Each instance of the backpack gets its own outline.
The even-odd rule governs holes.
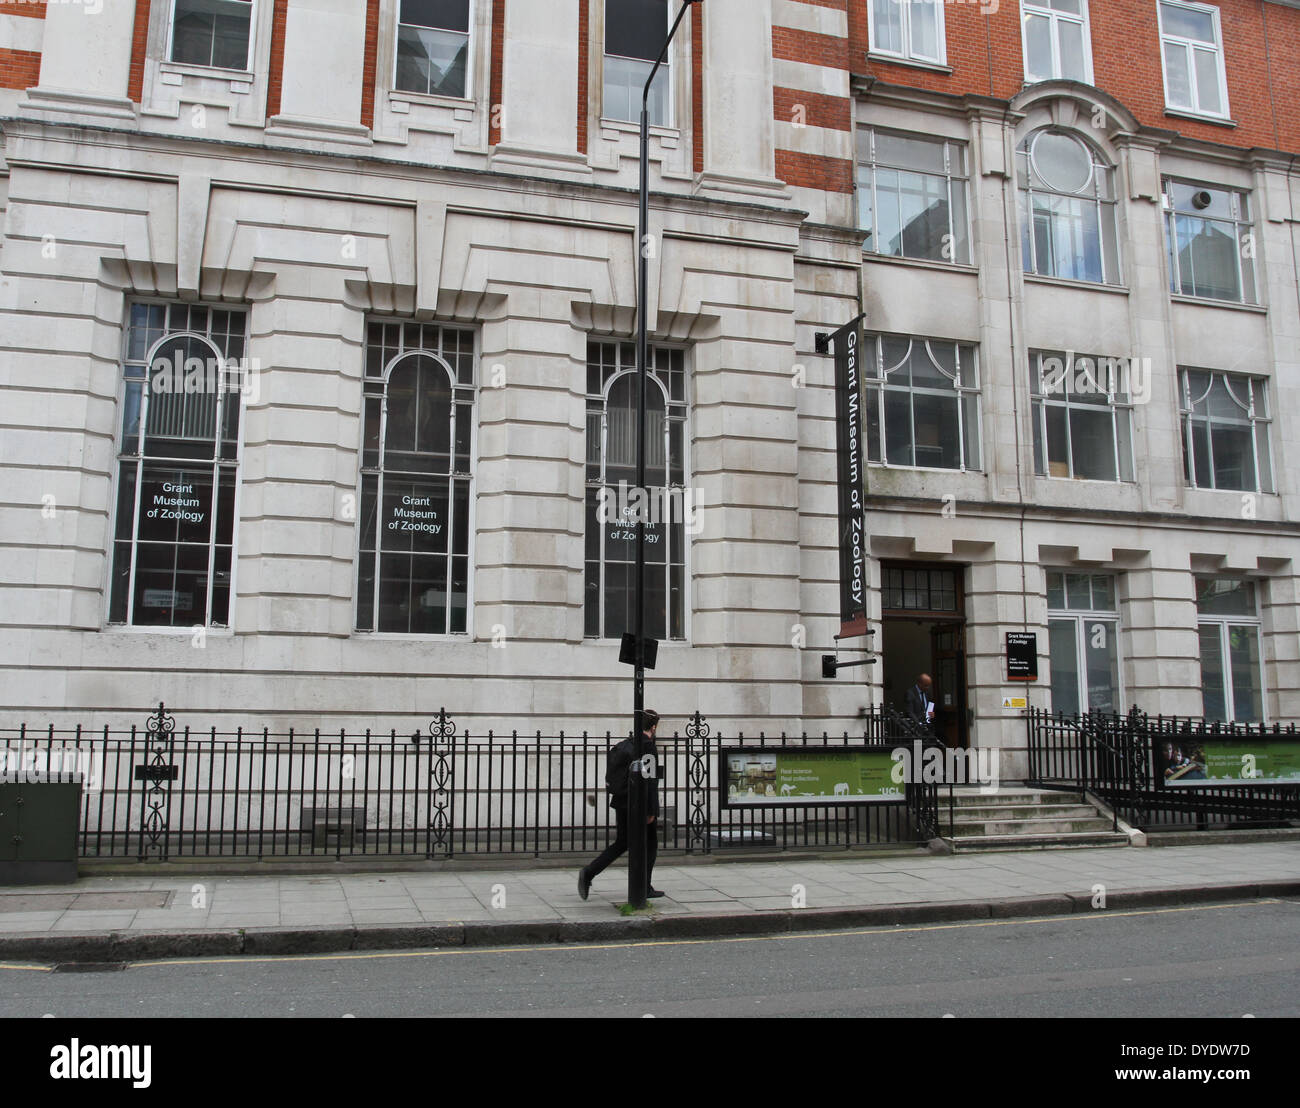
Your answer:
[[[611,747],[607,753],[607,761],[605,777],[606,788],[610,795],[610,803],[615,806],[627,804],[628,795],[628,769],[632,761],[633,749],[633,740],[629,737]]]

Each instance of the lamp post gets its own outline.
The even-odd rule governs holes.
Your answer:
[[[629,822],[628,903],[635,908],[645,907],[649,886],[647,875],[647,851],[646,778],[642,775],[645,641],[645,521],[647,497],[637,515],[635,572],[633,758],[630,770],[628,818]],[[688,9],[702,0],[684,0],[644,86],[640,118],[640,183],[639,198],[636,362],[638,375],[636,440],[637,462],[637,486],[645,498],[645,425],[648,349],[647,291],[648,281],[648,150],[649,140],[648,99],[654,79],[665,59],[673,39]]]

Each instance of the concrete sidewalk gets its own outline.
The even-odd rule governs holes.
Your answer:
[[[87,876],[72,886],[0,888],[0,959],[12,961],[129,961],[166,957],[327,952],[439,946],[593,941],[743,934],[1094,911],[1115,909],[1267,896],[1300,896],[1300,841],[1140,849],[1084,849],[939,856],[912,852],[895,856],[804,859],[790,855],[762,862],[670,862],[655,869],[655,883],[668,894],[648,912],[625,918],[617,908],[626,898],[626,870],[617,866],[601,876],[584,903],[575,891],[579,859],[565,869],[520,866],[488,870],[246,876],[157,874],[143,864],[136,876]]]

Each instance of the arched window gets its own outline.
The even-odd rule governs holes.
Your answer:
[[[585,595],[585,636],[615,638],[634,629],[636,525],[639,512],[645,513],[645,634],[656,639],[685,638],[685,537],[695,509],[684,486],[685,398],[684,350],[652,346],[646,394],[646,496],[644,502],[637,494],[636,438],[637,380],[634,346],[630,343],[592,342],[588,346],[586,576]]]
[[[1018,194],[1024,268],[1026,273],[1091,282],[1117,284],[1120,280],[1113,169],[1076,135],[1047,127],[1032,133],[1021,143],[1017,153]]]
[[[109,622],[145,626],[223,626],[229,623],[235,493],[241,393],[245,381],[244,350],[247,312],[190,305],[134,304],[130,310],[123,370],[124,388]]]
[[[366,363],[361,526],[357,597],[357,629],[399,633],[464,634],[468,629],[472,422],[474,391],[474,337],[472,332],[427,324],[374,324],[369,326]]]

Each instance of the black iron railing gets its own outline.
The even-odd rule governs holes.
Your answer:
[[[613,834],[604,781],[607,752],[622,737],[608,734],[462,733],[444,710],[420,731],[347,732],[198,729],[179,721],[161,704],[142,728],[0,730],[0,766],[78,772],[83,779],[82,858],[313,857],[397,856],[447,858],[469,854],[546,855],[596,853]],[[821,849],[925,841],[938,833],[938,784],[907,784],[899,801],[735,808],[720,804],[716,774],[719,756],[731,747],[793,747],[887,751],[929,737],[888,708],[866,715],[860,734],[718,736],[698,713],[678,735],[659,737],[660,849],[703,854],[726,848]]]
[[[1294,725],[1232,724],[1195,717],[1151,716],[1134,707],[1125,715],[1101,713],[1054,714],[1035,708],[1028,713],[1028,783],[1040,787],[1088,790],[1111,806],[1114,816],[1142,829],[1195,829],[1286,826],[1300,819],[1300,784],[1243,780],[1243,784],[1194,786],[1185,771],[1180,782],[1177,759],[1185,752],[1195,753],[1210,744],[1234,748],[1247,766],[1252,750],[1269,741],[1293,742],[1300,738]]]

